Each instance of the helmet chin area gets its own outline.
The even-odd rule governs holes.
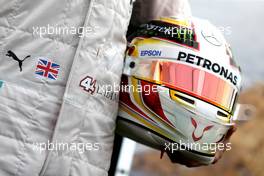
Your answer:
[[[190,106],[185,105],[174,100],[170,95],[170,89],[162,86],[157,86],[158,96],[155,100],[155,104],[160,104],[164,116],[162,117],[158,114],[144,98],[144,92],[137,92],[121,93],[121,98],[119,114],[117,122],[117,132],[124,136],[134,139],[136,141],[160,150],[169,143],[175,145],[187,146],[185,151],[176,151],[182,153],[191,151],[197,154],[196,158],[205,157],[207,162],[211,160],[215,153],[214,148],[204,147],[206,146],[219,143],[224,137],[230,127],[229,123],[219,123],[217,117],[213,116],[211,117],[209,113],[206,116],[198,111],[195,102]],[[126,77],[127,84],[133,84],[134,82],[143,84],[143,82],[131,77]],[[209,156],[211,159],[207,160]],[[151,83],[147,84],[156,85]],[[194,154],[188,154],[191,156]]]
[[[191,162],[198,162],[205,165],[209,164],[213,162],[215,157],[214,153],[202,153],[187,147],[188,146],[182,146],[181,150],[179,146],[185,144],[177,143],[169,139],[165,138],[159,134],[149,129],[144,126],[129,120],[121,117],[117,117],[117,127],[116,129],[117,133],[123,136],[127,137],[147,146],[151,147],[155,149],[160,150],[167,153],[169,157],[172,161],[176,159],[180,155],[184,155],[185,159]]]
[[[178,159],[179,155],[183,156],[184,158],[190,162],[193,162],[202,164],[207,165],[213,162],[215,157],[214,153],[205,153],[199,152],[181,144],[164,137],[140,124],[121,117],[119,116],[117,119],[117,127],[116,129],[117,133],[125,137],[127,137],[147,146],[148,146],[161,151],[162,153],[166,152],[172,162],[176,159]],[[180,147],[178,146],[183,145]]]

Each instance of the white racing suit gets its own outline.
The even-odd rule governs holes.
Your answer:
[[[0,78],[1,82],[0,99],[0,176],[35,176],[39,175],[52,176],[95,176],[106,175],[110,162],[118,102],[115,97],[111,99],[97,90],[92,94],[80,86],[80,81],[89,76],[96,82],[95,86],[102,85],[119,85],[124,53],[126,46],[126,40],[125,36],[132,8],[130,0],[18,0],[0,0]],[[20,70],[19,61],[15,60],[15,56],[20,60],[26,58],[23,62]],[[16,55],[7,56],[9,50]],[[79,35],[86,35],[80,38],[75,30],[79,30]],[[48,142],[53,143],[48,146],[43,145]],[[81,26],[85,27],[81,30],[76,28]],[[59,148],[59,144],[64,146]]]
[[[0,0],[0,143],[0,176],[101,176],[106,175],[110,164],[118,102],[118,93],[106,90],[106,87],[119,85],[123,62],[124,52],[126,48],[126,33],[132,9],[132,0]]]

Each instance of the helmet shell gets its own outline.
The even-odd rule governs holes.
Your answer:
[[[146,24],[141,25],[137,31],[128,38],[129,42],[122,78],[119,105],[119,116],[117,122],[117,132],[120,134],[157,149],[163,150],[168,143],[178,146],[174,152],[179,152],[191,160],[205,164],[208,164],[213,161],[216,150],[216,144],[222,141],[230,127],[232,125],[230,121],[236,106],[236,101],[240,88],[241,80],[241,76],[239,67],[234,60],[230,47],[219,30],[207,21],[196,18],[186,19],[179,19],[172,17],[152,21]],[[174,151],[167,151],[171,155]],[[185,147],[181,150],[180,145]]]

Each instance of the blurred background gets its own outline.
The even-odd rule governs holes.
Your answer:
[[[232,150],[226,153],[220,161],[216,164],[211,166],[195,168],[189,168],[176,164],[172,164],[166,156],[161,160],[159,151],[156,151],[141,145],[137,144],[130,175],[133,176],[189,176],[193,175],[198,176],[264,176],[264,85],[264,38],[262,32],[264,28],[263,18],[264,16],[264,0],[190,0],[193,15],[197,17],[205,18],[209,20],[221,30],[231,45],[235,56],[242,69],[243,75],[243,90],[239,102],[253,105],[257,108],[256,117],[247,123],[239,125],[236,133],[231,137],[232,146]]]

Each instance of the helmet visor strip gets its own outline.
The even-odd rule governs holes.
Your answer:
[[[232,84],[225,80],[209,72],[196,67],[191,66],[187,64],[180,63],[166,60],[149,59],[137,60],[136,67],[132,69],[130,73],[134,76],[144,80],[154,82],[187,94],[216,106],[230,113],[231,113],[236,98],[237,90]]]

